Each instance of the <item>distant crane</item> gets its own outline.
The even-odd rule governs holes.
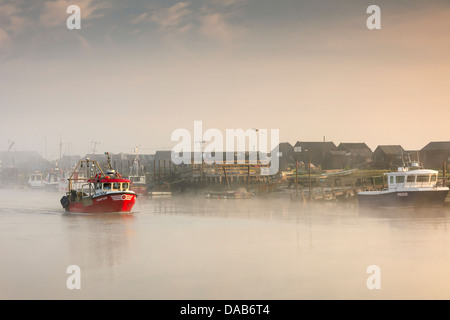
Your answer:
[[[90,142],[94,144],[93,150],[93,154],[97,154],[96,153],[97,144],[100,144],[100,142],[96,141],[92,141]]]

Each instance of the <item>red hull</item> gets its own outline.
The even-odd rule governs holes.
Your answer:
[[[100,196],[93,198],[86,198],[79,202],[74,202],[70,201],[69,205],[67,206],[66,211],[70,212],[79,213],[101,213],[130,212],[135,204],[136,198],[136,194],[126,193],[114,193],[106,195]]]

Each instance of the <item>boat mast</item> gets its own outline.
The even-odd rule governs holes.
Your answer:
[[[107,156],[107,170],[112,170],[110,155],[110,154],[109,152],[105,152],[105,153]]]
[[[404,156],[403,152],[403,148],[401,146],[401,152],[402,162],[402,166],[405,167]]]

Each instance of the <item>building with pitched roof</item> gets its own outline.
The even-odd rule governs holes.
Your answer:
[[[450,163],[450,141],[440,141],[436,142],[431,142],[421,149],[419,154],[422,162],[423,160],[423,165],[428,168],[433,168],[438,169],[442,168],[444,161],[448,166]]]
[[[340,143],[337,149],[340,151],[346,151],[349,155],[349,166],[357,166],[366,163],[373,162],[373,153],[371,149],[364,143]]]
[[[384,163],[386,167],[391,166],[399,166],[403,164],[405,160],[404,155],[405,157],[405,151],[402,146],[398,145],[379,145],[373,153],[373,158],[374,162],[379,163]]]
[[[337,151],[337,148],[334,142],[329,141],[315,142],[308,142],[298,141],[294,146],[294,157],[306,164],[308,163],[308,159],[310,159],[311,163],[317,167],[319,166],[324,167],[326,154],[330,151]]]

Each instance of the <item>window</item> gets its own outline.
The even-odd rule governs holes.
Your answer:
[[[127,190],[128,188],[128,183],[123,183],[122,186],[122,190]]]
[[[436,175],[432,175],[431,178],[431,182],[436,182],[437,178],[437,176]]]
[[[106,190],[111,190],[111,183],[104,183],[103,185],[103,189]]]
[[[407,182],[412,183],[410,182],[415,182],[415,175],[408,175],[407,178]]]
[[[394,183],[394,176],[390,176],[390,180],[389,183],[392,184]]]
[[[117,183],[117,182],[113,184],[113,189],[118,190],[120,190],[120,183]]]
[[[430,176],[428,175],[421,175],[417,176],[417,182],[429,182]]]
[[[405,179],[405,176],[397,176],[396,179],[396,183],[404,183]]]

